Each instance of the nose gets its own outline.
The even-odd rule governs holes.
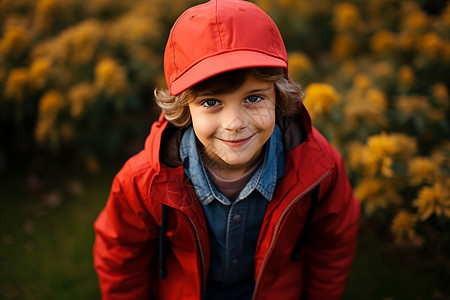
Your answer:
[[[228,131],[231,132],[238,132],[246,128],[247,124],[244,111],[243,108],[239,107],[229,107],[225,112],[223,122],[223,128]]]

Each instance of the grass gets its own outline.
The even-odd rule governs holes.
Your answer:
[[[94,235],[92,224],[106,201],[113,174],[102,174],[101,176],[89,178],[89,183],[85,185],[83,194],[78,197],[72,196],[65,192],[60,196],[60,201],[54,194],[43,198],[30,195],[23,190],[22,183],[4,183],[0,188],[1,193],[0,210],[1,243],[0,262],[0,299],[100,299],[100,295],[97,285],[97,278],[92,266],[92,247],[94,240]]]
[[[423,261],[422,256],[415,254],[413,250],[401,249],[396,249],[391,242],[382,242],[385,238],[378,236],[363,226],[360,231],[356,256],[347,283],[344,299],[382,299],[386,300],[405,299],[449,299],[449,285],[450,279],[447,272],[446,279],[441,275],[446,272],[444,266],[436,267]]]
[[[97,284],[97,278],[92,266],[92,246],[94,241],[93,222],[105,203],[114,174],[119,169],[115,168],[96,176],[88,176],[84,178],[84,192],[77,197],[65,191],[60,194],[52,194],[43,197],[24,191],[22,179],[10,178],[0,181],[0,299],[101,299]],[[358,250],[348,281],[344,299],[450,299],[444,294],[445,280],[435,270],[424,267],[422,263],[396,256],[368,230],[362,229],[360,235]]]

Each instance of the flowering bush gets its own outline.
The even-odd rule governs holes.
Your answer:
[[[444,1],[328,0],[254,0],[257,4],[269,13],[279,26],[289,51],[291,76],[306,88],[305,104],[311,112],[314,123],[343,155],[352,184],[368,218],[376,218],[389,225],[394,238],[399,243],[424,244],[431,232],[443,233],[438,243],[448,246],[450,221],[450,143],[449,139],[450,31],[450,5]],[[60,158],[83,163],[86,168],[94,172],[102,165],[99,157],[114,156],[127,148],[131,137],[144,137],[149,124],[155,116],[150,113],[151,95],[155,87],[164,85],[162,70],[163,50],[168,32],[175,19],[185,8],[198,1],[167,0],[96,0],[85,2],[74,0],[0,0],[0,170],[16,155],[51,159]]]
[[[162,83],[162,55],[166,37],[171,25],[180,12],[192,4],[188,1],[178,1],[174,4],[162,0],[144,1],[96,0],[86,3],[76,0],[0,0],[0,123],[2,127],[0,134],[0,171],[13,161],[56,161],[59,167],[67,161],[77,164],[82,163],[88,170],[97,171],[101,163],[100,157],[114,157],[127,149],[126,145],[131,143],[133,138],[142,138],[157,113],[150,110],[153,89]]]
[[[324,1],[318,1],[330,9],[319,10],[310,1],[282,1],[269,5],[269,14],[280,15],[284,25],[297,24],[295,18],[302,16],[303,29],[294,36],[288,36],[288,48],[292,48],[290,73],[306,87],[305,104],[311,113],[314,123],[343,155],[356,196],[361,200],[365,218],[379,219],[381,224],[388,224],[394,239],[399,245],[422,246],[426,243],[433,243],[433,247],[448,252],[450,221],[450,129],[449,125],[450,105],[449,95],[450,77],[450,4],[435,6],[421,6],[419,1]],[[263,5],[268,5],[266,0],[256,1]],[[291,32],[291,29],[281,28],[281,32]]]

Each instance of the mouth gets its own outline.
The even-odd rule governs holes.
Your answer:
[[[231,147],[232,147],[236,148],[241,147],[249,143],[255,135],[255,134],[252,135],[246,138],[233,140],[226,140],[218,138],[221,141],[227,145]]]

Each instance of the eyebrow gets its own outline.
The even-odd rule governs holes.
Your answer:
[[[269,86],[265,88],[258,88],[249,90],[244,92],[245,94],[249,94],[256,93],[265,92],[273,88],[271,87],[273,86]],[[227,94],[225,93],[210,93],[212,92],[205,90],[207,91],[199,92],[197,96],[200,97],[206,97],[218,95],[223,94]]]
[[[256,93],[260,92],[264,92],[269,90],[272,89],[272,86],[267,86],[269,87],[263,88],[253,89],[246,92],[248,94]]]

